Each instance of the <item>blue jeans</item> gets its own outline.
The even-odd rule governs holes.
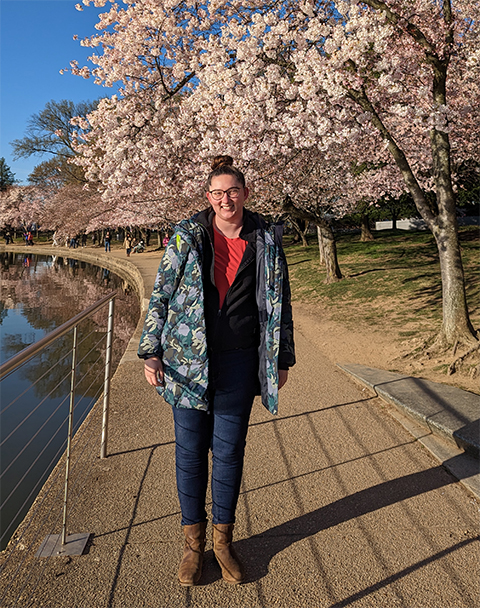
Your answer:
[[[229,524],[234,523],[243,469],[244,452],[250,414],[258,383],[258,356],[256,348],[218,353],[210,357],[209,395],[211,408],[208,412],[191,409],[173,407],[176,443],[176,471],[177,487],[182,515],[182,525],[190,525],[208,520],[205,505],[208,482],[208,453],[212,449],[212,518],[214,524]]]
[[[110,246],[110,242],[109,240],[105,240],[105,252],[109,251],[111,250]]]

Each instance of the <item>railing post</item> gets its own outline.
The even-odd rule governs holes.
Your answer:
[[[35,344],[28,347],[11,359],[0,366],[0,380],[22,363],[30,359],[50,343],[74,329],[71,380],[69,422],[66,456],[65,490],[64,501],[63,525],[61,534],[48,535],[43,541],[36,554],[37,558],[47,558],[53,556],[75,556],[82,555],[90,537],[90,533],[67,534],[68,496],[71,456],[71,447],[73,435],[73,418],[75,395],[75,378],[77,362],[77,326],[80,321],[90,316],[109,302],[109,313],[107,333],[104,392],[104,408],[102,430],[102,439],[101,458],[106,456],[107,441],[109,394],[111,369],[113,334],[114,300],[116,294],[112,292],[103,298]]]
[[[112,298],[109,303],[108,323],[106,347],[105,370],[103,409],[102,432],[100,458],[106,458],[107,454],[108,428],[109,408],[110,386],[112,350],[114,319],[114,299]]]
[[[76,364],[77,356],[77,326],[75,326],[73,330],[72,364],[71,371],[70,404],[69,410],[68,427],[66,458],[65,483],[64,497],[63,520],[61,540],[62,546],[66,544],[67,530],[68,493],[71,453],[71,446],[73,431],[73,419],[75,395]]]

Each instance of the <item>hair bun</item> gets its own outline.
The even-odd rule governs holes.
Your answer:
[[[213,159],[211,167],[213,171],[222,166],[233,166],[233,159],[231,156],[225,155],[219,155],[221,156],[217,156]]]

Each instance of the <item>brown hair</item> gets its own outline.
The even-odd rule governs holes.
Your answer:
[[[221,155],[214,158],[211,166],[212,170],[208,176],[206,184],[207,190],[209,189],[213,178],[223,175],[232,175],[238,180],[242,187],[245,187],[245,177],[241,171],[233,166],[233,157],[226,155]]]

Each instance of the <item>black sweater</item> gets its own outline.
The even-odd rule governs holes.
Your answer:
[[[239,237],[247,241],[247,245],[242,259],[234,280],[227,292],[222,308],[219,310],[219,293],[214,281],[214,270],[213,223],[214,213],[212,209],[208,209],[197,215],[196,220],[206,228],[205,238],[203,244],[203,273],[205,304],[205,312],[207,335],[207,343],[209,351],[218,352],[236,349],[243,349],[258,346],[259,335],[258,318],[258,310],[256,300],[256,252],[255,231],[258,226],[257,214],[252,213],[244,209],[244,223]]]

